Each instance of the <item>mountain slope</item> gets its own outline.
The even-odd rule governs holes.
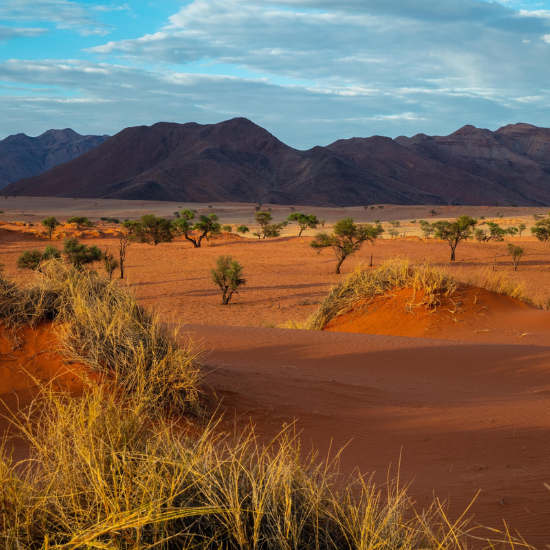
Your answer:
[[[24,134],[12,135],[0,141],[0,189],[17,180],[38,175],[56,166],[71,160],[92,149],[104,141],[109,136],[83,136],[70,129],[62,130],[49,130],[37,137],[30,137]]]
[[[394,140],[378,136],[340,140],[328,146],[302,151],[289,147],[264,129],[242,117],[211,125],[162,123],[125,129],[89,152],[41,175],[11,184],[7,193],[40,196],[171,200],[195,202],[269,202],[283,204],[330,204],[361,205],[381,203],[416,204],[503,204],[536,205],[550,204],[550,130],[523,124],[508,126],[494,132],[467,126],[447,137],[431,137],[420,134],[411,138],[401,137]]]

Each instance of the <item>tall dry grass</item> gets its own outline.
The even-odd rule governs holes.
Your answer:
[[[198,412],[201,375],[197,362],[197,352],[192,345],[180,347],[177,342],[177,329],[171,333],[166,329],[158,312],[146,310],[138,304],[136,296],[131,290],[90,271],[80,272],[58,261],[53,260],[43,265],[39,274],[25,287],[0,275],[0,320],[5,327],[16,329],[22,326],[33,326],[45,320],[52,320],[61,343],[60,351],[70,360],[79,362],[93,371],[104,374],[126,390],[143,394],[152,405],[154,399],[158,404],[167,405],[180,411]]]
[[[304,326],[310,330],[321,330],[331,320],[352,310],[360,303],[366,306],[369,301],[392,290],[406,288],[413,289],[410,306],[418,306],[433,307],[439,304],[442,296],[450,296],[457,288],[458,284],[448,273],[445,269],[434,266],[427,262],[423,264],[411,264],[407,259],[396,259],[385,262],[375,269],[369,269],[359,266],[332,289],[322,302],[319,308],[306,322]],[[422,298],[417,300],[416,293],[422,290],[423,294]]]
[[[417,513],[405,491],[392,482],[379,489],[363,477],[344,484],[338,473],[337,462],[320,463],[315,456],[303,457],[298,441],[288,430],[268,445],[261,445],[250,431],[236,438],[218,435],[212,427],[199,435],[187,434],[162,415],[145,414],[141,402],[129,394],[123,398],[98,386],[89,386],[83,397],[77,399],[45,389],[35,405],[34,414],[17,418],[20,433],[32,449],[30,459],[15,465],[4,445],[0,458],[0,546],[6,550],[87,549],[141,550],[151,548],[171,549],[194,548],[253,550],[303,550],[334,549],[365,550],[460,549],[466,537],[473,534],[464,518],[452,524],[439,503]]]

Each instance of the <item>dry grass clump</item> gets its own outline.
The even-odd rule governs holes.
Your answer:
[[[523,281],[514,281],[505,272],[496,272],[488,269],[477,271],[473,273],[469,273],[462,278],[465,285],[482,288],[495,293],[508,296],[532,304],[532,300],[525,294],[525,285]]]
[[[42,271],[29,286],[23,287],[0,276],[0,320],[6,327],[33,326],[46,319],[52,319],[60,339],[63,353],[71,360],[84,364],[93,371],[103,373],[116,380],[118,384],[128,390],[148,395],[149,400],[155,400],[182,411],[199,411],[199,397],[200,371],[196,362],[197,353],[190,345],[184,348],[177,345],[176,332],[169,334],[157,312],[150,312],[141,307],[133,293],[116,282],[88,271],[80,272],[58,261],[50,261],[42,267]]]
[[[458,284],[448,273],[445,269],[426,263],[418,265],[412,264],[407,259],[397,259],[385,262],[377,268],[369,270],[360,266],[352,273],[343,279],[341,283],[333,287],[318,309],[305,323],[305,328],[312,330],[321,330],[331,320],[352,310],[359,304],[365,305],[369,300],[395,289],[409,288],[414,290],[411,300],[411,306],[424,306],[428,308],[437,306],[440,302],[442,296],[448,297],[457,289]],[[421,300],[416,301],[416,292],[423,290],[424,294]]]
[[[236,439],[218,436],[209,428],[201,436],[189,437],[169,422],[165,415],[145,413],[141,402],[129,394],[122,396],[91,385],[83,397],[77,399],[47,390],[37,402],[35,416],[17,419],[21,434],[31,447],[31,459],[15,465],[4,445],[0,458],[0,546],[8,550],[85,549],[142,550],[150,548],[171,549],[194,548],[253,550],[379,549],[384,550],[461,549],[459,540],[468,532],[464,520],[451,525],[439,504],[417,515],[404,491],[391,484],[382,492],[363,478],[348,484],[340,484],[335,464],[321,464],[312,456],[304,461],[297,441],[288,431],[266,446],[260,445],[251,432]]]

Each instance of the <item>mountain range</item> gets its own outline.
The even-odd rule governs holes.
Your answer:
[[[550,130],[526,124],[509,125],[494,131],[466,126],[448,136],[380,137],[342,139],[324,147],[319,146],[303,151],[288,146],[264,129],[244,118],[236,118],[210,125],[165,123],[127,128],[74,159],[37,176],[21,180],[8,186],[3,192],[16,195],[162,200],[189,202],[249,202],[256,203],[353,206],[386,203],[407,204],[550,205]]]
[[[69,161],[89,151],[107,139],[110,136],[95,136],[91,135],[83,136],[70,129],[62,130],[49,130],[37,137],[31,137],[21,133],[10,136],[0,141],[0,190],[11,183],[21,179],[39,175],[61,164]]]

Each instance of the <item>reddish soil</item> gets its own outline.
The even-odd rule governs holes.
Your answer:
[[[310,237],[257,240],[223,236],[196,250],[184,240],[153,246],[132,243],[127,256],[128,281],[135,286],[141,303],[161,307],[167,321],[180,320],[204,349],[209,382],[230,412],[235,410],[242,423],[254,422],[262,435],[273,436],[284,423],[295,421],[306,447],[310,444],[324,453],[348,444],[342,456],[343,472],[375,472],[376,481],[385,481],[388,470],[394,476],[401,455],[401,481],[411,485],[419,506],[437,496],[451,499],[451,512],[458,513],[481,491],[472,510],[478,523],[503,528],[502,520],[540,549],[550,540],[550,492],[543,485],[550,482],[550,360],[549,313],[510,299],[479,292],[463,288],[461,311],[455,314],[440,307],[437,314],[409,314],[401,306],[405,296],[388,299],[378,308],[380,326],[392,335],[321,332],[260,328],[307,317],[340,277],[332,274],[335,262],[332,250],[319,255],[309,247]],[[457,262],[448,269],[463,281],[480,269],[492,269],[496,257],[496,270],[525,283],[528,296],[545,305],[550,292],[550,247],[525,236],[509,240],[525,247],[527,254],[514,272],[504,243],[464,244],[457,249]],[[371,254],[375,265],[388,258],[400,257],[442,265],[448,263],[449,247],[443,243],[413,239],[379,241],[343,263],[343,273],[351,271],[357,262],[369,263]],[[247,283],[231,306],[222,306],[219,291],[212,283],[210,273],[217,257],[227,253],[242,262]],[[16,275],[15,260],[24,249],[43,248],[49,241],[6,226],[0,228],[1,262],[9,274]],[[1,355],[2,398],[10,408],[29,401],[32,391],[27,377],[16,378],[24,361],[6,364],[7,355]],[[100,237],[88,238],[85,242],[116,251],[115,236],[104,231]],[[46,337],[26,354],[34,365],[36,352],[56,348]],[[379,331],[370,320],[360,330]]]

